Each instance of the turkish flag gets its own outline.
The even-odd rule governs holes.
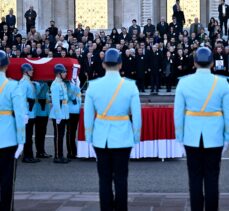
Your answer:
[[[54,68],[55,64],[62,64],[66,67],[67,71],[67,79],[70,80],[77,77],[79,70],[80,66],[78,61],[77,59],[67,58],[45,58],[37,59],[17,58],[10,58],[10,63],[6,72],[7,76],[7,77],[11,78],[15,80],[20,80],[22,76],[21,67],[22,64],[27,63],[31,64],[33,66],[34,72],[32,80],[35,80],[40,81],[38,80],[47,81],[51,81],[55,79]]]

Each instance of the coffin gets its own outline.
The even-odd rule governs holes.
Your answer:
[[[7,77],[11,78],[15,80],[20,80],[22,76],[21,67],[22,63],[29,63],[33,66],[34,70],[34,75],[32,79],[33,80],[35,80],[40,81],[38,80],[47,81],[51,81],[55,79],[54,68],[55,64],[61,63],[65,66],[68,72],[67,77],[68,80],[70,80],[77,77],[80,67],[80,66],[77,59],[67,58],[45,58],[37,59],[17,58],[11,58],[10,61],[10,65],[9,65],[6,73]]]

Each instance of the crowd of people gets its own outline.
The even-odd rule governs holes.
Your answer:
[[[15,26],[14,19],[9,22],[9,16],[13,16],[13,10],[6,18],[2,16],[2,21],[0,24],[0,49],[4,50],[9,58],[31,58],[54,57],[64,58],[69,57],[78,59],[81,66],[80,77],[82,87],[87,80],[91,80],[105,75],[105,71],[102,66],[105,51],[110,47],[114,47],[119,50],[122,55],[123,65],[120,71],[121,76],[136,80],[139,90],[144,92],[146,87],[151,87],[151,92],[157,92],[161,84],[166,85],[168,93],[171,91],[171,86],[177,84],[177,78],[195,72],[193,57],[198,46],[208,46],[214,53],[214,67],[211,68],[213,72],[224,75],[228,75],[228,56],[229,50],[228,41],[222,38],[224,34],[227,34],[227,27],[223,34],[222,26],[223,22],[211,17],[207,29],[195,18],[189,30],[183,29],[183,25],[185,22],[185,17],[178,2],[173,8],[174,12],[171,23],[167,23],[163,16],[158,24],[152,23],[150,17],[147,21],[147,23],[142,29],[133,18],[130,28],[122,27],[120,32],[115,28],[111,29],[111,33],[107,34],[102,30],[92,33],[89,26],[84,29],[80,23],[74,30],[70,29],[64,35],[61,29],[57,28],[53,20],[50,21],[50,27],[46,29],[44,35],[37,31],[35,25],[36,13],[32,7],[25,13],[27,32],[27,36],[22,36]]]
[[[183,78],[177,88],[175,102],[175,114],[176,140],[186,149],[190,184],[191,210],[203,210],[205,202],[207,210],[218,210],[218,183],[219,169],[222,151],[226,151],[229,145],[228,140],[228,84],[226,80],[210,74],[210,67],[213,74],[229,76],[229,41],[222,38],[227,34],[227,20],[229,16],[229,7],[223,0],[219,6],[219,16],[220,24],[213,18],[209,19],[208,32],[196,17],[189,30],[183,29],[185,21],[185,16],[177,0],[173,8],[172,23],[167,23],[163,16],[158,24],[152,24],[150,17],[143,29],[138,25],[136,20],[132,19],[132,25],[128,28],[122,27],[120,32],[114,27],[108,35],[102,30],[93,34],[88,26],[84,30],[81,23],[75,30],[68,29],[66,34],[56,27],[54,21],[50,20],[50,27],[46,29],[44,34],[40,34],[35,27],[37,14],[32,7],[25,13],[27,36],[22,36],[15,26],[16,20],[12,9],[7,16],[2,18],[0,25],[0,78],[1,108],[0,113],[2,120],[9,124],[1,124],[0,130],[2,139],[0,143],[1,191],[0,210],[11,210],[13,203],[12,199],[16,161],[24,149],[22,161],[26,163],[35,163],[40,162],[40,158],[48,158],[53,157],[45,152],[45,140],[48,118],[52,119],[54,131],[54,163],[68,163],[77,157],[76,146],[76,133],[81,105],[81,90],[76,78],[66,82],[67,70],[63,64],[56,64],[53,71],[56,77],[49,88],[48,82],[39,82],[32,81],[34,70],[31,64],[25,62],[21,67],[22,77],[18,83],[12,80],[8,80],[5,73],[9,64],[9,58],[34,58],[53,57],[64,58],[69,57],[77,59],[81,66],[79,77],[82,90],[87,81],[102,77],[102,79],[92,82],[86,93],[84,120],[86,141],[94,146],[97,157],[97,163],[100,182],[100,202],[101,210],[127,210],[127,191],[128,163],[132,146],[140,142],[141,122],[141,106],[138,89],[143,93],[149,86],[152,93],[158,93],[160,86],[165,84],[168,92],[172,91],[171,86],[177,84],[178,78],[196,72],[190,77]],[[65,133],[65,127],[67,127],[66,135],[67,157],[64,157],[63,144]],[[36,159],[33,153],[33,134],[35,128]],[[205,200],[203,194],[203,177],[205,182]],[[113,197],[112,180],[115,186],[115,198]],[[130,78],[134,80],[126,80],[122,77]],[[209,93],[209,81],[212,86]],[[129,116],[130,110],[132,117],[131,122]],[[188,118],[188,116],[197,117],[199,118]],[[224,24],[224,34],[222,29]]]

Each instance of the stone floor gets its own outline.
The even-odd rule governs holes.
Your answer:
[[[97,193],[58,192],[16,192],[15,197],[15,211],[99,211],[99,198]],[[163,193],[129,193],[129,211],[190,211],[189,200],[187,193],[173,193],[169,194]],[[229,194],[224,193],[220,197],[220,211],[229,211]]]

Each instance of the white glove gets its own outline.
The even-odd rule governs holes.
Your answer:
[[[182,156],[186,157],[186,153],[185,148],[183,144],[184,143],[179,143],[181,152],[182,152]]]
[[[72,77],[71,82],[72,83],[75,85],[76,85],[76,79],[73,79]]]
[[[229,146],[229,142],[224,142],[224,144],[222,152],[222,157],[226,151],[227,151]]]
[[[60,124],[61,120],[62,119],[56,119],[56,123],[59,124]]]
[[[14,155],[15,159],[19,159],[18,158],[21,154],[22,153],[24,148],[24,144],[19,144],[17,149],[15,153],[15,157]]]
[[[29,117],[30,116],[26,115],[24,117],[24,124],[26,125],[28,123]]]

